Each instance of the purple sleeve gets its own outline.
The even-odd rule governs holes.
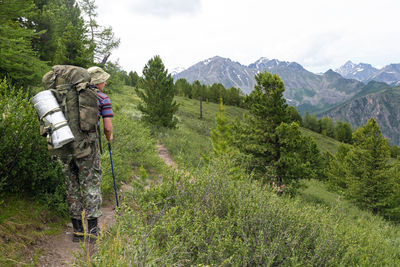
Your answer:
[[[99,117],[107,118],[108,117],[113,117],[112,105],[110,100],[108,96],[105,94],[101,92],[98,92],[99,113]]]

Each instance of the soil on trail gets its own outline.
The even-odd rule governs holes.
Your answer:
[[[173,168],[177,169],[177,165],[176,164],[171,158],[168,153],[167,149],[160,143],[159,143],[155,146],[157,146],[158,152],[159,157],[169,166]]]
[[[48,239],[42,242],[38,247],[42,254],[39,258],[37,266],[72,266],[77,256],[81,255],[85,257],[84,252],[83,245],[79,243],[72,243],[72,237],[73,231],[71,223],[68,223],[63,230],[61,234],[52,236],[48,236]],[[108,205],[102,208],[103,215],[99,219],[99,225],[101,229],[105,229],[108,227],[113,225],[115,221],[113,205]],[[177,170],[177,165],[170,157],[167,150],[160,142],[157,146],[159,157],[169,166]],[[87,243],[90,253],[94,253],[94,246]],[[128,190],[122,184],[121,190],[123,191]]]
[[[61,234],[53,236],[51,236],[40,245],[40,250],[42,251],[43,255],[40,256],[38,260],[37,266],[70,266],[74,263],[76,255],[84,255],[83,245],[79,243],[72,242],[72,237],[73,231],[71,223],[68,223],[63,230]],[[113,207],[109,206],[101,208],[103,215],[99,219],[99,225],[101,229],[105,229],[109,226],[113,225],[115,221]],[[94,253],[94,245],[87,243],[87,247],[90,253]]]

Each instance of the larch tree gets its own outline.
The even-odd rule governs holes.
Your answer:
[[[285,99],[283,97],[284,85],[278,75],[265,72],[260,73],[255,76],[257,84],[252,92],[245,100],[250,112],[250,116],[234,123],[234,138],[233,143],[238,147],[241,152],[251,156],[251,171],[255,172],[260,178],[266,182],[273,183],[278,187],[291,185],[294,190],[298,185],[297,181],[301,179],[316,178],[322,174],[322,161],[318,148],[311,139],[303,137],[297,123],[290,123],[291,119]]]
[[[398,205],[400,198],[400,182],[399,167],[390,162],[390,148],[386,139],[383,138],[379,126],[372,117],[367,123],[356,130],[353,134],[353,147],[346,155],[343,163],[346,179],[346,189],[345,193],[347,197],[355,201],[356,204],[362,208],[370,209],[373,213],[377,213],[389,217],[395,217],[400,218],[400,209]]]
[[[113,31],[111,26],[105,27],[98,24],[96,20],[97,15],[95,0],[78,0],[81,8],[86,16],[85,22],[87,30],[87,37],[89,40],[90,47],[94,50],[93,59],[91,60],[103,66],[106,64],[111,54],[111,51],[118,47],[120,43],[120,39],[116,37]]]

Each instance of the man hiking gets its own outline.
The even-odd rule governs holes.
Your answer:
[[[47,141],[50,152],[61,163],[70,215],[72,220],[74,232],[72,241],[77,242],[84,240],[82,215],[84,210],[88,223],[89,241],[93,243],[97,239],[98,231],[98,219],[102,214],[100,208],[102,203],[101,188],[101,174],[99,145],[97,131],[100,125],[100,118],[103,118],[104,133],[108,141],[113,140],[111,119],[113,115],[110,99],[102,92],[110,75],[99,67],[92,67],[87,70],[80,67],[68,65],[54,65],[52,70],[45,74],[42,79],[45,90],[37,94],[32,101],[39,115],[40,127],[40,134],[47,137]]]
[[[65,178],[65,183],[69,207],[74,231],[73,238],[73,242],[78,242],[84,239],[83,233],[82,212],[84,209],[88,224],[89,242],[94,243],[99,232],[98,223],[98,219],[102,214],[100,209],[102,204],[101,185],[101,174],[99,146],[96,137],[91,142],[91,153],[86,157],[74,160],[67,164],[63,163],[63,171]],[[99,67],[92,67],[88,69],[91,80],[89,87],[95,89],[97,93],[98,107],[98,127],[100,124],[100,118],[103,118],[104,133],[108,141],[112,141],[112,126],[111,119],[113,116],[111,102],[107,95],[102,92],[110,75]],[[95,136],[95,131],[92,132]]]
[[[83,241],[83,229],[81,213],[84,209],[88,222],[89,242],[94,242],[99,231],[98,224],[98,219],[102,214],[100,209],[102,201],[101,190],[101,174],[99,146],[97,140],[91,144],[92,148],[92,152],[88,157],[78,160],[71,164],[63,166],[63,171],[66,178],[66,186],[68,202],[70,209],[74,231],[73,240],[75,242]],[[91,78],[90,87],[96,90],[98,102],[98,127],[100,124],[100,118],[103,117],[103,127],[106,138],[109,142],[113,139],[111,118],[113,117],[111,102],[108,96],[103,92],[106,82],[110,75],[99,67],[92,67],[88,69]]]
[[[79,213],[79,217],[84,209],[88,220],[89,242],[94,242],[99,231],[98,224],[98,219],[102,214],[100,209],[102,201],[101,190],[101,173],[100,160],[99,145],[96,140],[92,145],[92,153],[87,158],[82,159],[73,166],[65,166],[65,172],[66,177],[70,177],[68,185],[66,181],[68,201],[70,207],[73,226],[74,230],[73,241],[76,242],[83,240],[83,227],[81,217],[77,218]],[[113,139],[111,118],[113,117],[111,102],[108,96],[103,92],[106,82],[110,75],[99,67],[92,67],[88,69],[91,78],[90,87],[96,89],[98,102],[98,126],[100,126],[100,118],[103,118],[103,126],[105,137],[109,142]],[[76,173],[71,170],[78,170],[82,173],[78,176],[84,181],[79,181],[80,186],[72,181],[77,178]]]

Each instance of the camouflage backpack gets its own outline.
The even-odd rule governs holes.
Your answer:
[[[53,155],[63,157],[68,156],[74,158],[82,158],[88,156],[91,152],[90,142],[95,142],[96,136],[96,129],[98,121],[98,103],[96,90],[88,86],[91,79],[87,70],[81,67],[66,65],[54,65],[51,70],[42,77],[42,82],[46,90],[51,90],[55,96],[68,123],[75,138],[74,141],[65,145],[60,148],[54,149],[50,146],[49,148]],[[41,122],[41,134],[43,135],[48,133]]]

